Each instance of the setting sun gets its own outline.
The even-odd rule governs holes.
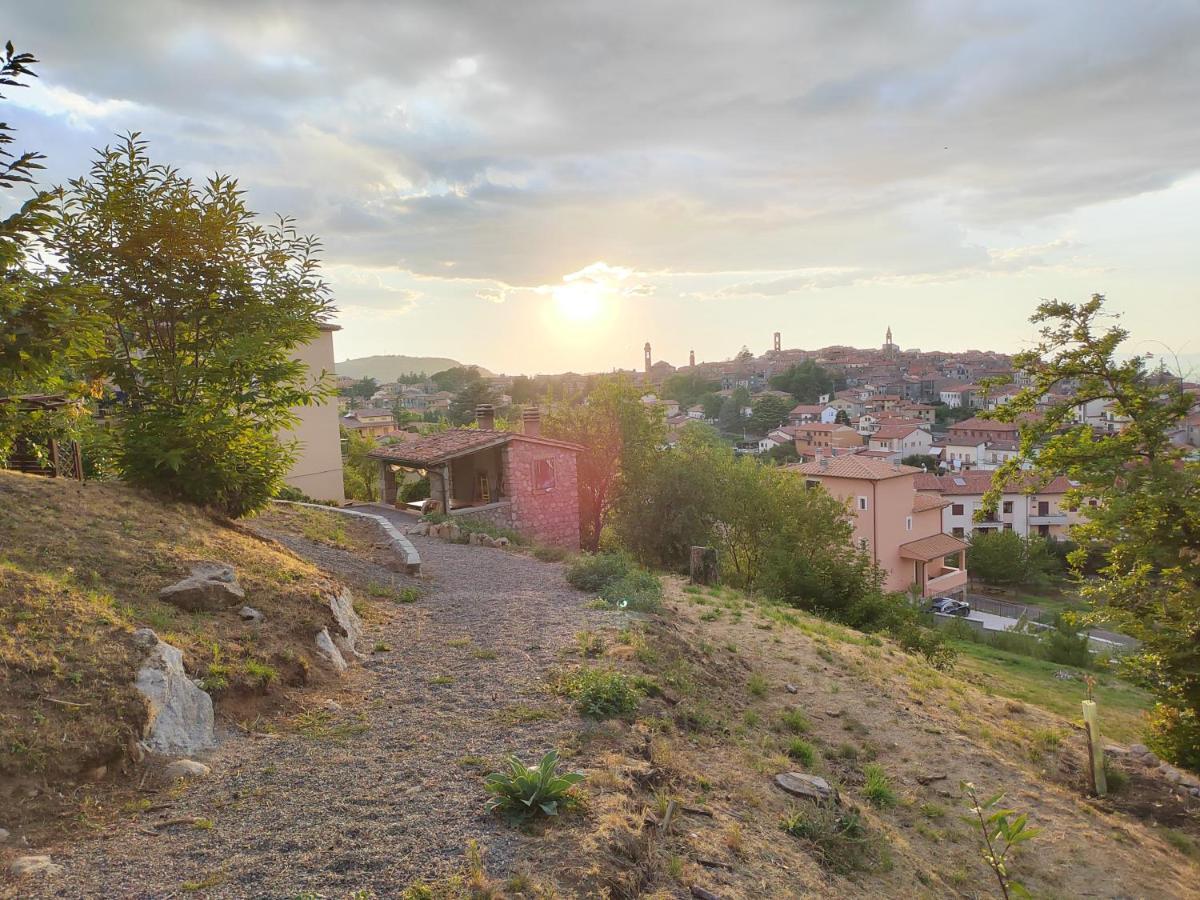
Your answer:
[[[555,287],[552,292],[560,314],[569,321],[586,322],[594,320],[602,309],[604,288],[595,282],[582,280],[567,283]]]

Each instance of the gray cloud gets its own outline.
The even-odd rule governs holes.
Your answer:
[[[400,267],[426,275],[454,274],[517,284],[549,284],[599,258],[641,270],[860,269],[874,273],[941,272],[998,265],[963,239],[964,228],[1016,227],[1093,204],[1165,187],[1200,168],[1200,9],[1195,4],[882,2],[570,3],[201,2],[133,0],[111,5],[80,0],[26,5],[6,22],[15,43],[40,55],[43,81],[101,105],[88,116],[24,109],[10,115],[30,143],[49,154],[54,178],[76,175],[112,130],[141,129],[158,155],[200,175],[218,169],[240,177],[257,209],[295,214],[339,263]]]

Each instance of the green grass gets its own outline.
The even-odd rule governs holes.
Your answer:
[[[1081,701],[1086,698],[1086,689],[1082,680],[1083,670],[1009,653],[979,644],[955,641],[951,644],[959,653],[954,674],[976,676],[972,679],[992,694],[1029,703],[1073,721],[1081,717]],[[1103,734],[1119,743],[1132,743],[1141,739],[1143,730],[1142,714],[1152,706],[1152,699],[1149,693],[1110,675],[1099,674],[1094,696],[1099,704]],[[1066,681],[1055,678],[1054,672],[1069,671],[1077,676],[1074,680]]]
[[[863,770],[865,781],[862,790],[863,797],[878,808],[889,808],[895,806],[898,799],[888,776],[882,766],[872,763],[865,766]]]

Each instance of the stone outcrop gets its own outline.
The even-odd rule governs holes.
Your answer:
[[[805,773],[790,772],[778,774],[775,778],[775,784],[781,789],[791,795],[819,804],[840,803],[840,799],[835,789],[822,777]]]
[[[354,609],[352,595],[348,589],[342,588],[338,593],[329,597],[329,606],[341,633],[333,632],[331,638],[344,655],[361,656],[357,648],[362,639],[362,621]],[[324,629],[328,635],[328,629]]]
[[[337,671],[343,672],[348,668],[348,664],[331,636],[328,628],[324,628],[315,636],[315,643],[317,652],[329,661]]]
[[[172,780],[183,778],[189,779],[207,777],[211,772],[210,767],[202,763],[188,759],[178,759],[167,765],[164,771],[165,776]]]
[[[216,612],[223,609],[242,605],[245,600],[245,592],[237,582],[233,568],[225,564],[205,562],[193,566],[188,577],[159,591],[159,599],[188,611]]]
[[[52,862],[51,857],[47,855],[30,855],[16,858],[10,865],[10,870],[15,877],[20,877],[28,875],[54,875],[61,874],[64,870],[62,866]]]
[[[183,668],[181,650],[160,640],[151,629],[138,629],[134,638],[150,652],[136,675],[135,686],[147,701],[148,715],[142,742],[148,751],[173,755],[189,755],[216,747],[213,706],[210,696],[194,684]]]

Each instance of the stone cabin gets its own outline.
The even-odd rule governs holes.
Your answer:
[[[396,504],[398,475],[403,469],[419,471],[430,479],[430,498],[452,517],[469,517],[514,530],[541,543],[579,549],[580,525],[577,473],[577,445],[540,436],[540,412],[533,407],[522,414],[523,432],[495,431],[493,410],[489,405],[477,408],[477,428],[455,428],[399,445],[374,449],[368,456],[380,462],[381,501],[390,505]]]

